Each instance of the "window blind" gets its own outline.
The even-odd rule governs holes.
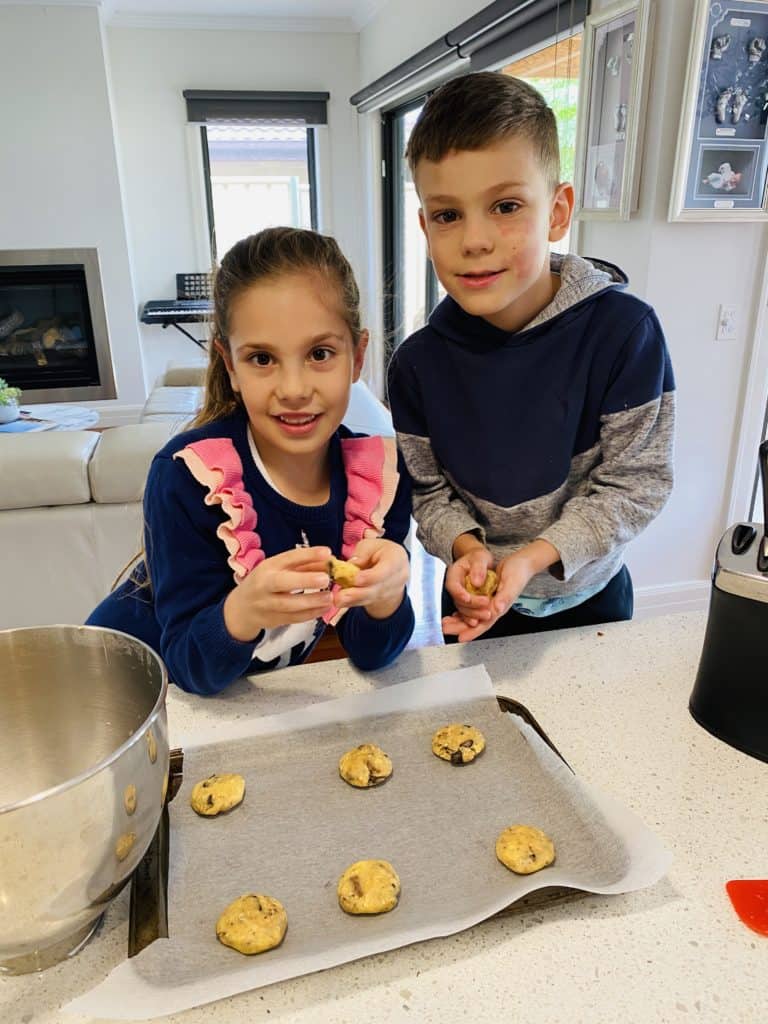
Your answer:
[[[491,67],[543,44],[556,37],[569,35],[584,20],[589,9],[589,0],[496,0],[475,15],[350,97],[350,101],[361,113],[389,106],[423,89],[435,86],[454,75]]]
[[[208,91],[202,90],[183,90],[183,96],[186,102],[188,123],[200,124],[228,122],[232,123],[262,119],[298,120],[308,125],[327,124],[327,104],[330,94],[326,92],[235,91],[231,90]]]

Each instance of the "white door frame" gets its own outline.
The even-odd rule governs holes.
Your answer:
[[[744,400],[728,515],[728,523],[748,520],[757,466],[758,448],[763,438],[763,428],[768,398],[768,240],[765,241],[762,258],[763,273],[755,319],[753,339],[744,391]]]

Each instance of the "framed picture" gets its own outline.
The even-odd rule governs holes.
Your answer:
[[[575,169],[576,216],[582,219],[627,220],[637,207],[639,180],[638,156],[642,144],[653,11],[651,0],[627,0],[586,18],[583,40],[583,60],[578,103]]]
[[[692,35],[668,219],[672,221],[699,220],[759,221],[768,219],[768,196],[765,185],[768,168],[768,0],[697,0],[695,22]]]

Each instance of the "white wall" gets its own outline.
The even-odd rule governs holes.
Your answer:
[[[117,402],[93,402],[89,405],[106,410],[118,405],[139,405],[144,400],[144,385],[125,224],[123,214],[103,42],[98,9],[88,8],[0,6],[0,39],[3,43],[0,64],[0,108],[3,112],[0,133],[0,249],[96,247],[99,254],[111,350],[118,393]]]
[[[746,371],[755,341],[757,302],[763,274],[768,230],[760,224],[669,224],[666,220],[678,130],[694,0],[657,0],[651,75],[638,213],[627,223],[585,223],[581,228],[580,252],[617,262],[630,276],[630,289],[656,307],[665,330],[677,379],[679,411],[676,451],[676,489],[661,517],[631,546],[629,562],[639,593],[639,606],[704,605],[715,545],[727,522],[744,397]],[[418,20],[410,20],[407,0],[392,0],[362,32],[360,43],[362,87],[482,8],[481,0],[421,0]],[[739,307],[739,336],[735,341],[715,342],[716,313],[719,302]],[[605,0],[596,0],[594,11],[609,5]]]
[[[198,151],[190,158],[183,89],[216,89],[330,91],[328,128],[317,130],[325,135],[320,154],[321,189],[327,199],[322,229],[335,234],[354,267],[361,263],[365,240],[360,227],[361,182],[359,169],[356,113],[348,101],[358,82],[358,37],[354,34],[294,33],[218,30],[172,30],[108,27],[107,34],[123,174],[137,302],[175,296],[175,272],[201,269],[193,226],[201,211],[189,175],[197,170]],[[191,343],[172,328],[140,327],[146,377],[149,388],[170,359],[192,360],[199,356]],[[205,325],[187,325],[199,337],[205,337]]]

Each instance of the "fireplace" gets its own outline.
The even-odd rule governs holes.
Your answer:
[[[93,248],[76,249],[0,251],[0,377],[24,391],[22,403],[58,401],[84,401],[116,397],[97,251]]]

